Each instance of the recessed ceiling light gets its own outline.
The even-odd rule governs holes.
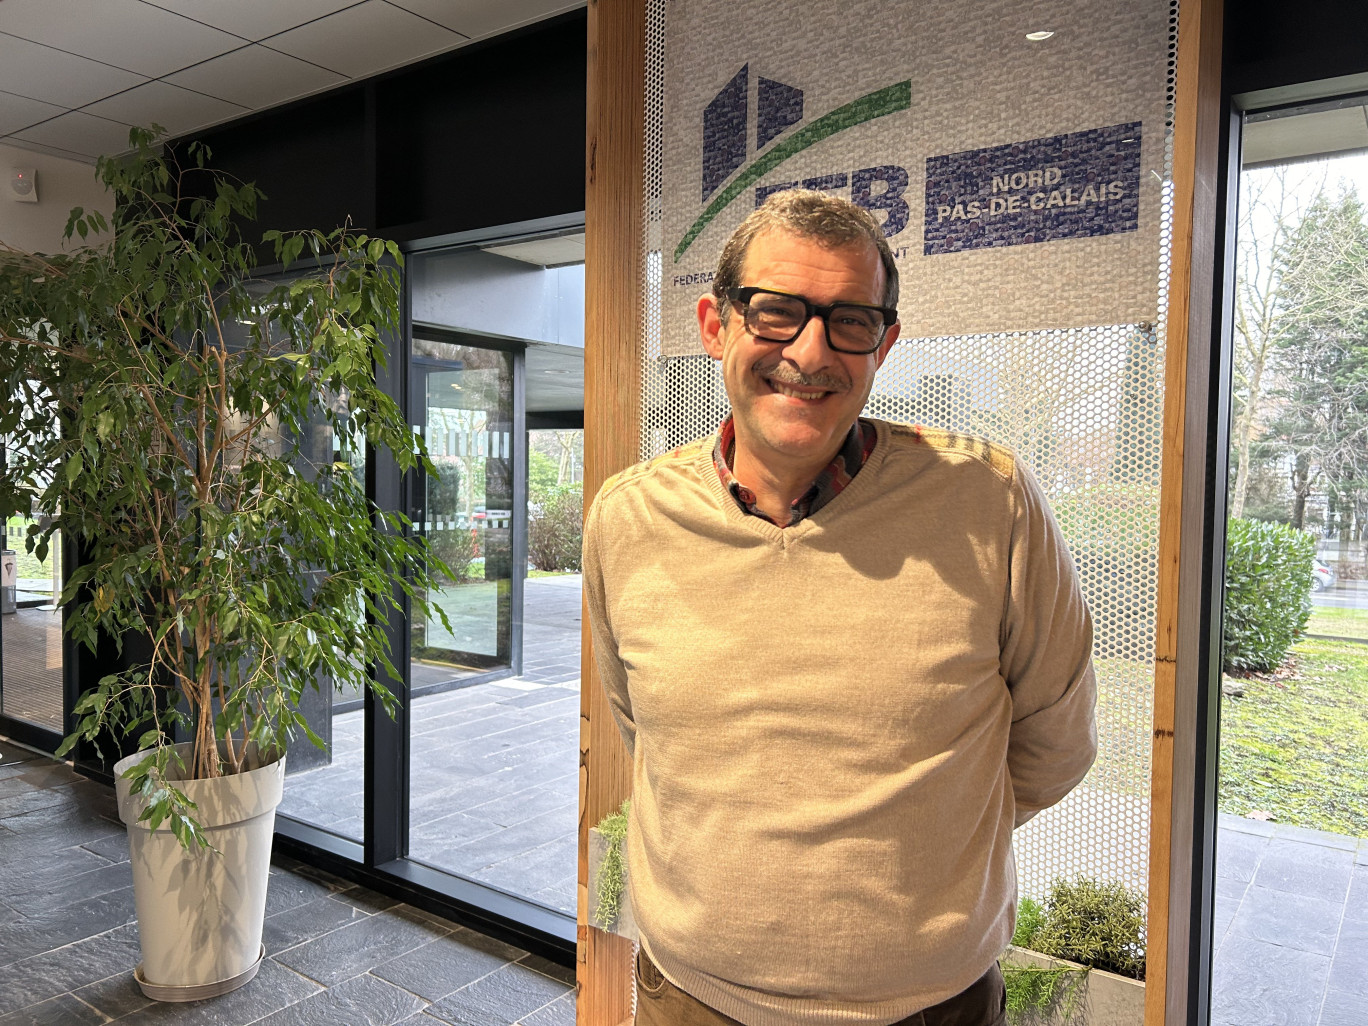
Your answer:
[[[1026,34],[1026,38],[1031,41],[1043,41],[1052,37],[1055,33],[1052,31],[1035,31]]]

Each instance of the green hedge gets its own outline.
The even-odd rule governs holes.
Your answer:
[[[554,488],[529,510],[529,531],[528,552],[529,560],[538,570],[579,572],[581,568],[582,526],[583,513],[582,482]]]
[[[1281,665],[1293,643],[1301,636],[1309,619],[1314,547],[1312,536],[1284,525],[1237,518],[1230,520],[1227,537],[1225,611],[1223,664],[1227,673],[1242,674],[1270,671]]]

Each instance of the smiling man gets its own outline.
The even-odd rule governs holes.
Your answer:
[[[723,251],[711,293],[697,303],[702,346],[720,364],[732,412],[715,433],[606,481],[586,518],[584,580],[598,668],[633,763],[633,800],[627,843],[633,911],[640,931],[638,1024],[1001,1026],[1006,1017],[997,957],[1011,936],[1016,899],[1011,831],[1076,786],[1096,755],[1091,627],[1070,558],[1038,485],[1011,452],[974,437],[859,418],[878,370],[898,336],[898,275],[880,228],[864,210],[825,194],[795,190],[774,195],[739,227]]]

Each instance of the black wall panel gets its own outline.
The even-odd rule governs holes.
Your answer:
[[[212,149],[212,166],[257,185],[266,195],[253,236],[263,229],[335,228],[349,218],[354,227],[403,241],[583,210],[584,202],[586,16],[582,10],[321,96],[245,118],[199,136]]]
[[[1227,0],[1225,7],[1225,71],[1228,92],[1241,93],[1368,72],[1368,0]]]

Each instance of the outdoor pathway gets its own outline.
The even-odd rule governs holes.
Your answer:
[[[574,1026],[574,971],[285,858],[277,858],[271,872],[264,935],[267,956],[256,979],[238,991],[207,1002],[156,1005],[142,996],[131,976],[139,954],[127,841],[110,788],[82,779],[64,765],[0,739],[0,1026],[82,1026],[111,1022],[124,1026],[392,1026]]]

